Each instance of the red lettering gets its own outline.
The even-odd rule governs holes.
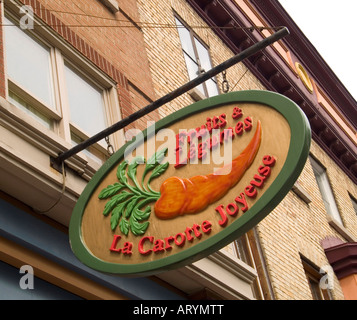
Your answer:
[[[146,255],[151,253],[152,251],[152,249],[149,249],[145,251],[143,247],[144,247],[144,242],[148,240],[149,242],[153,243],[154,239],[154,237],[152,236],[146,236],[144,237],[139,241],[138,248],[140,254]]]
[[[170,244],[170,242],[174,241],[174,237],[166,237],[165,240],[165,250],[171,250],[172,248]]]
[[[233,110],[232,118],[235,119],[237,119],[243,116],[243,114],[242,110],[238,107],[234,107]]]
[[[220,132],[220,144],[224,144],[223,143],[228,141],[229,137],[230,138],[233,140],[234,137],[233,130],[231,127],[227,129],[224,129],[224,130]]]
[[[194,224],[192,228],[193,228],[194,234],[197,238],[199,238],[203,235],[198,231],[200,228],[200,226],[196,224]]]
[[[270,176],[271,170],[270,166],[274,166],[275,162],[276,161],[274,157],[269,155],[265,155],[263,158],[263,164],[266,166],[259,166],[258,171],[260,175],[256,174],[253,176],[254,180],[251,180],[249,186],[245,187],[244,191],[247,196],[251,198],[255,198],[257,195],[257,191],[254,187],[262,188],[264,184],[266,178]],[[238,198],[237,196],[236,201],[239,202]]]
[[[236,125],[235,128],[235,133],[238,135],[242,135],[243,131],[243,124],[240,120]]]
[[[225,134],[226,136],[225,131],[221,131],[220,134],[220,144],[223,144],[225,139]]]
[[[234,203],[229,203],[226,207],[226,211],[230,216],[234,216],[238,213],[239,209],[237,205]]]
[[[255,174],[253,178],[256,179],[251,181],[250,180],[250,184],[253,186],[255,186],[259,188],[262,188],[263,184],[264,186],[264,181],[266,178],[266,177],[258,175],[259,174]]]
[[[253,198],[255,198],[257,195],[257,191],[253,186],[249,185],[250,186],[245,187],[245,193],[248,197]]]
[[[221,114],[219,117],[220,122],[219,127],[221,128],[225,127],[227,123],[226,118],[226,114]]]
[[[154,245],[153,250],[155,253],[164,251],[165,250],[164,247],[164,241],[160,239],[159,239],[155,241]]]
[[[259,174],[264,176],[265,177],[269,177],[271,172],[271,168],[268,166],[259,166],[258,170]]]
[[[181,132],[178,134],[176,134],[176,150],[177,150],[184,145],[185,142],[184,139],[186,136],[187,135],[186,132]]]
[[[180,146],[179,149],[176,149],[176,162],[174,166],[176,169],[181,167],[187,164],[187,158],[183,159],[179,159],[182,157],[180,156],[182,153],[182,149]]]
[[[234,135],[234,129],[231,127],[227,128],[229,129],[225,129],[225,133],[226,132],[228,133],[228,137],[229,137],[233,140],[235,136]]]
[[[179,233],[175,235],[174,240],[175,244],[180,247],[182,247],[185,243],[185,239],[186,241],[185,235],[183,233]],[[181,241],[176,240],[178,239],[176,238],[181,237]]]
[[[110,246],[110,251],[117,252],[117,253],[121,252],[121,248],[116,248],[116,247],[118,243],[121,238],[121,236],[119,235],[114,235],[113,241],[111,247]]]
[[[190,146],[190,148],[187,156],[188,158],[188,159],[192,160],[196,158],[196,146],[193,142]]]
[[[180,132],[180,133],[176,135],[176,149],[175,147],[176,162],[174,166],[176,169],[181,167],[187,164],[187,158],[183,159],[181,159],[182,151],[182,146],[183,146],[185,142],[184,139],[187,135],[186,132]]]
[[[212,124],[211,120],[212,122],[211,118],[207,117],[209,118],[206,118],[206,127],[210,134],[212,131]]]
[[[218,129],[219,127],[219,118],[216,116],[214,116],[213,119],[213,129]]]
[[[165,250],[170,250],[172,249],[172,245],[171,247],[170,242],[174,241],[174,238],[171,236],[167,237],[165,239]]]
[[[272,156],[268,155],[265,155],[263,158],[263,164],[267,166],[270,166],[271,167],[275,165],[275,163],[276,159]]]
[[[248,209],[248,205],[246,200],[245,195],[244,193],[240,193],[240,195],[235,198],[235,201],[238,203],[243,204],[243,207],[240,209],[244,212],[246,212]]]
[[[193,141],[191,140],[197,137],[197,132],[196,130],[192,130],[188,132],[188,142],[189,144]]]
[[[208,234],[211,232],[212,224],[209,220],[204,220],[201,225],[193,224],[192,228],[187,227],[183,233],[178,233],[174,236],[169,236],[162,239],[156,239],[152,236],[146,236],[140,239],[138,246],[139,253],[143,255],[147,255],[153,252],[156,254],[161,253],[165,251],[169,251],[173,249],[173,243],[178,247],[183,247],[186,241],[186,240],[192,242],[195,238],[200,239],[203,233]],[[132,243],[126,242],[123,249],[122,249],[124,254],[132,254]],[[116,246],[118,240],[122,237],[116,236],[112,246]],[[148,244],[148,242],[154,245]],[[199,231],[201,228],[202,232]]]
[[[249,117],[248,117],[244,119],[244,130],[246,131],[250,131],[252,128],[252,124],[253,120]]]
[[[202,125],[200,129],[200,127],[196,128],[197,136],[198,139],[200,139],[205,136],[206,133],[207,135],[207,131],[205,125]]]
[[[206,152],[207,144],[206,142],[202,142],[204,143],[199,143],[198,148],[198,159],[202,160],[203,159],[207,156],[207,150]]]
[[[210,138],[210,150],[211,150],[220,144],[219,143],[219,142],[216,136],[214,136],[216,135],[212,136],[212,138]]]
[[[211,231],[212,223],[207,220],[203,221],[203,222],[201,226],[201,229],[203,233],[210,233]]]
[[[216,212],[220,214],[221,220],[218,221],[219,225],[223,227],[226,225],[227,221],[227,217],[224,211],[224,207],[223,205],[219,205],[219,206],[215,208]]]
[[[131,255],[132,253],[132,248],[133,246],[131,242],[125,242],[123,247],[122,252],[125,255]]]
[[[186,236],[187,240],[191,242],[194,238],[191,236],[191,232],[194,230],[191,228],[187,227],[185,231]]]

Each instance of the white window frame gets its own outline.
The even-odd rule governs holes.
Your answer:
[[[6,73],[6,97],[8,101],[10,90],[15,94],[28,103],[36,110],[41,113],[49,119],[55,122],[60,121],[61,117],[61,112],[58,106],[58,97],[56,97],[56,91],[53,87],[54,101],[54,108],[52,108],[46,104],[29,92],[16,82],[16,79],[11,79]],[[54,66],[54,61],[53,48],[48,42],[40,38],[30,29],[23,32],[33,39],[36,42],[40,45],[47,47],[50,52],[51,73],[52,81],[52,86],[55,86],[57,77],[56,70],[53,66]],[[5,17],[13,23],[16,24],[17,18],[13,15],[6,12]],[[5,71],[6,69],[6,48],[4,48],[5,54]],[[12,28],[11,26],[7,26],[3,28]],[[4,36],[6,36],[6,30]]]
[[[196,60],[193,60],[189,53],[184,50],[183,45],[180,38],[180,42],[182,46],[182,50],[183,54],[188,56],[190,60],[198,66],[198,73],[205,73],[203,72],[209,71],[203,68],[200,60],[198,50],[196,45],[195,40],[200,43],[202,47],[206,50],[208,55],[211,68],[213,67],[210,51],[206,44],[193,32],[181,18],[175,15],[175,19],[176,27],[178,28],[176,21],[177,21],[189,32],[191,41],[191,45],[192,45],[195,57],[193,58]],[[193,93],[197,100],[202,99],[202,95],[205,97],[211,97],[220,93],[218,86],[217,81],[215,77],[214,77],[201,84],[202,88],[203,88],[204,92],[202,92],[196,88],[196,92]],[[206,83],[212,80],[215,84],[217,89],[217,93],[213,94],[210,92]],[[188,73],[189,80],[193,80],[193,77],[190,76],[189,67],[186,62],[185,58],[184,58],[186,66]],[[197,74],[196,78],[197,77],[201,74]]]
[[[121,117],[115,81],[100,70],[90,61],[75,50],[59,36],[49,29],[40,27],[36,17],[34,17],[34,22],[35,28],[31,30],[22,30],[44,46],[50,48],[50,53],[54,91],[55,109],[49,107],[42,103],[32,95],[18,85],[14,79],[9,79],[6,74],[6,90],[7,94],[6,99],[9,100],[9,89],[28,103],[36,110],[52,121],[53,125],[52,129],[44,128],[44,130],[52,131],[66,142],[68,148],[72,147],[71,130],[83,140],[90,138],[87,134],[69,122],[69,106],[66,100],[64,70],[64,61],[66,60],[70,66],[80,72],[83,77],[95,86],[102,91],[105,108],[107,127],[121,120]],[[106,160],[108,156],[106,142],[100,141],[82,152],[81,154],[85,156],[92,166],[98,169],[101,164]],[[110,135],[110,141],[116,151],[124,142],[123,131]],[[17,13],[19,8],[5,8],[5,16],[16,25],[20,18]],[[20,109],[18,110],[23,115],[20,117],[31,124],[31,115]],[[6,48],[4,48],[5,52],[5,69],[6,67]]]
[[[335,197],[334,197],[331,185],[329,181],[327,173],[325,168],[320,164],[312,157],[310,155],[310,162],[318,185],[327,214],[336,222],[342,226],[344,225],[336,203]]]

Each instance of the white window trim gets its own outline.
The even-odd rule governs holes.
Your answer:
[[[340,213],[338,209],[337,204],[333,192],[332,187],[330,182],[325,168],[320,164],[312,157],[310,157],[310,162],[314,172],[315,170],[320,177],[325,181],[317,182],[324,204],[326,211],[330,218],[343,227],[343,221]],[[324,198],[326,198],[329,204],[329,207],[325,203]],[[317,176],[316,179],[317,180]]]
[[[117,1],[115,0],[98,0],[102,3],[113,13],[115,13],[119,11],[119,6]]]
[[[53,120],[55,124],[53,130],[63,141],[64,150],[72,147],[71,143],[71,139],[69,115],[69,108],[63,105],[63,92],[59,92],[63,88],[63,83],[59,83],[64,79],[61,69],[57,66],[63,62],[65,58],[68,61],[78,69],[85,70],[85,76],[90,79],[94,79],[95,85],[104,90],[103,97],[106,108],[105,112],[108,126],[120,121],[121,117],[115,81],[101,71],[90,61],[75,50],[63,39],[50,29],[46,27],[39,27],[40,22],[35,15],[34,20],[35,29],[30,31],[33,37],[51,48],[51,60],[53,68],[53,80],[55,88],[55,97],[56,111],[50,108],[31,95],[27,93],[11,79],[6,79],[6,91],[8,96],[9,87],[16,92],[18,92],[39,111]],[[14,21],[18,21],[20,17],[15,13],[19,11],[19,7],[11,1],[6,3],[5,12],[7,16]],[[115,133],[110,136],[110,141],[116,151],[125,142],[123,130]],[[91,167],[95,170],[99,169],[100,165],[86,156],[84,152],[80,152],[79,156],[85,159]],[[18,113],[23,120],[29,124],[34,123],[32,117],[20,109]],[[105,143],[99,142],[92,146],[105,155],[107,151]],[[82,131],[80,137],[89,138]],[[44,127],[44,132],[48,131],[47,134],[52,131]]]
[[[188,26],[184,20],[182,19],[177,15],[174,16],[176,22],[176,20],[180,22],[180,24],[189,31],[191,40],[191,43],[194,47],[195,61],[194,61],[198,66],[200,71],[200,69],[202,69],[200,72],[208,71],[203,69],[200,61],[197,50],[196,45],[194,40],[197,40],[207,51],[209,58],[211,66],[212,67],[213,67],[213,63],[211,57],[210,50],[203,40],[201,40],[197,34],[192,31]],[[202,84],[206,92],[202,93],[198,88],[195,88],[189,92],[190,96],[196,101],[202,100],[202,99],[206,98],[211,97],[208,87],[206,83],[207,81],[211,81],[212,78],[214,79],[217,89],[217,94],[221,93],[220,92],[218,85],[217,79],[214,77],[213,77]],[[186,67],[188,76],[190,79],[189,73],[189,69],[186,63],[185,58],[186,57],[183,57]],[[181,47],[183,54],[187,54],[188,53],[184,53],[183,47],[182,49]],[[181,39],[180,40],[181,45],[182,47]]]

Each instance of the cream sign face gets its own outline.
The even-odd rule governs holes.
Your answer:
[[[157,122],[113,155],[94,176],[81,195],[74,209],[70,225],[70,238],[72,250],[83,263],[96,270],[130,276],[148,275],[183,266],[213,253],[236,239],[261,221],[286,195],[301,172],[308,155],[311,137],[308,121],[300,109],[291,101],[280,95],[266,91],[243,91],[218,96],[191,105]]]

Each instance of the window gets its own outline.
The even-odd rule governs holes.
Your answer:
[[[17,27],[9,20],[5,18],[5,41],[7,76],[8,78],[9,101],[43,123],[47,128],[53,128],[49,113],[56,110],[54,99],[53,77],[51,65],[51,48],[40,42],[33,37],[27,34]]]
[[[64,52],[38,36],[33,30],[23,30],[18,27],[11,16],[6,16],[4,23],[5,50],[6,56],[6,68],[8,87],[8,100],[14,105],[25,112],[47,128],[53,131],[73,145],[77,144],[101,131],[110,125],[107,116],[111,114],[110,105],[114,103],[110,96],[116,90],[111,90],[115,85],[97,70],[88,72],[91,76],[85,72],[93,67],[76,56],[76,61],[80,60],[82,64],[78,65],[71,63],[71,54],[70,50]],[[105,162],[106,156],[105,142],[100,142],[83,152],[92,159],[99,163]],[[98,74],[98,79],[92,76]]]
[[[327,176],[326,171],[317,161],[310,157],[310,160],[315,177],[325,206],[327,212],[334,220],[343,225],[343,223],[337,207],[329,181]]]
[[[176,18],[175,18],[178,31],[188,72],[190,81],[194,79],[202,73],[211,69],[212,66],[208,50],[205,46],[192,31],[193,30],[187,28]],[[216,80],[213,78],[198,86],[197,88],[205,97],[209,97],[214,96],[219,94],[217,85]]]
[[[70,112],[70,119],[71,123],[90,135],[93,135],[106,128],[105,108],[101,90],[100,90],[80,76],[79,74],[66,64],[64,65],[65,74],[65,79],[67,90],[68,105]],[[87,114],[91,115],[90,117],[86,117]]]
[[[260,264],[261,257],[259,254],[257,249],[254,244],[252,245],[249,239],[249,234],[245,234],[233,242],[234,251],[237,258],[249,266],[256,270],[259,276],[253,280],[252,287],[253,294],[256,299],[263,299],[263,297],[267,295],[266,291],[267,291],[262,275],[258,272],[257,263]],[[250,231],[249,233],[253,238],[253,231]]]
[[[319,273],[319,269],[311,262],[305,258],[301,257],[305,273],[311,292],[313,300],[331,300],[330,295],[328,289],[323,289],[320,283],[324,275],[324,274]]]
[[[238,258],[248,265],[252,267],[254,267],[254,266],[250,252],[249,243],[248,243],[246,235],[243,235],[234,242],[236,255]]]
[[[354,210],[357,216],[357,200],[350,195],[351,200]]]

